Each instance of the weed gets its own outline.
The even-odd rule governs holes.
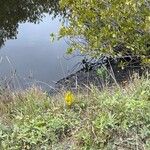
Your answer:
[[[150,98],[150,82],[148,77],[144,79],[136,79],[128,84],[124,87],[116,87],[106,88],[100,91],[95,87],[90,87],[90,92],[74,94],[75,101],[70,109],[66,109],[64,101],[64,93],[60,93],[52,97],[41,91],[40,89],[32,88],[26,91],[12,94],[10,102],[1,102],[0,108],[6,111],[1,111],[0,140],[0,149],[5,150],[14,150],[27,149],[31,150],[38,149],[46,149],[51,150],[62,149],[76,149],[95,150],[99,149],[102,150],[121,149],[146,150],[150,149]]]

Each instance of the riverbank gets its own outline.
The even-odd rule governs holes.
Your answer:
[[[35,87],[25,91],[17,93],[9,93],[9,99],[6,101],[1,101],[0,106],[0,149],[9,150],[17,150],[24,149],[28,150],[37,149],[60,150],[97,149],[116,149],[118,150],[123,149],[127,150],[132,149],[137,149],[141,150],[146,149],[150,149],[149,121],[150,115],[150,81],[148,76],[139,80],[138,76],[124,86],[105,87],[100,91],[96,86],[88,87],[88,92],[79,92],[74,94],[74,102],[70,107],[66,105],[64,99],[65,91],[61,91],[54,96],[50,96],[45,92]],[[1,99],[8,96],[1,94]]]
[[[141,61],[139,57],[135,57],[127,56],[118,58],[120,57],[115,58],[107,57],[103,57],[99,59],[93,63],[92,61],[90,62],[87,61],[80,70],[70,75],[63,78],[56,82],[56,84],[55,88],[58,90],[71,90],[69,89],[76,91],[76,90],[83,89],[87,87],[92,85],[97,87],[97,88],[101,89],[106,86],[119,85],[123,85],[123,84],[128,82],[128,81],[132,80],[133,75],[137,75],[140,76],[146,72],[148,71],[149,73],[149,68],[141,65]]]

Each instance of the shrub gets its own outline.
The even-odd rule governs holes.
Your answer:
[[[68,50],[69,54],[70,53],[75,50],[79,50],[84,53],[89,54],[92,56],[96,57],[102,54],[106,54],[115,55],[114,50],[118,54],[124,55],[128,53],[138,55],[150,55],[150,48],[149,44],[150,38],[150,14],[149,16],[150,9],[150,5],[149,0],[116,0],[91,0],[93,1],[88,0],[82,1],[84,0],[75,0],[77,1],[69,0],[61,0],[60,4],[62,8],[66,8],[69,15],[68,19],[64,19],[62,27],[59,34],[59,38],[65,37],[69,38],[70,46]]]

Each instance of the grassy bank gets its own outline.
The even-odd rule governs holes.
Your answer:
[[[142,150],[150,150],[150,81],[147,77],[146,79],[136,79],[130,83],[126,83],[126,86],[122,87],[116,87],[106,88],[101,91],[91,86],[88,90],[83,93],[77,92],[79,93],[74,94],[75,98],[74,102],[71,107],[65,106],[64,97],[65,92],[58,93],[57,95],[51,97],[37,88],[32,88],[26,91],[19,93],[9,93],[9,97],[2,93],[1,92],[0,113],[0,150],[21,150],[25,149],[32,150],[72,150],[79,150],[83,149],[90,150]]]

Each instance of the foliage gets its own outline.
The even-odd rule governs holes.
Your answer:
[[[70,0],[60,0],[60,4],[62,8],[66,8],[68,10],[69,16],[66,20],[65,18],[59,34],[59,38],[65,37],[69,38],[70,43],[70,47],[68,52],[72,53],[71,52],[77,49],[84,53],[89,54],[96,57],[102,54],[106,54],[115,55],[114,50],[118,54],[125,55],[123,54],[131,53],[137,55],[150,55],[150,47],[149,43],[150,39],[150,0],[74,0],[76,1]]]
[[[77,93],[75,96],[75,101],[70,109],[66,109],[64,105],[64,92],[55,94],[57,95],[51,97],[36,88],[29,89],[29,90],[22,93],[13,94],[11,102],[2,104],[8,109],[1,115],[0,134],[0,149],[4,150],[37,149],[50,149],[54,150],[59,149],[61,150],[66,149],[83,149],[87,150],[90,149],[94,150],[101,149],[99,150],[124,149],[137,149],[141,150],[146,149],[150,149],[150,128],[149,124],[150,120],[150,83],[149,78],[141,79],[136,79],[124,87],[116,88],[118,87],[107,88],[100,92],[96,87],[91,87],[89,92],[85,93]],[[0,115],[3,106],[0,104]]]
[[[109,74],[107,68],[105,66],[101,66],[103,67],[97,69],[97,75],[104,80],[108,79],[106,80],[108,80]]]

